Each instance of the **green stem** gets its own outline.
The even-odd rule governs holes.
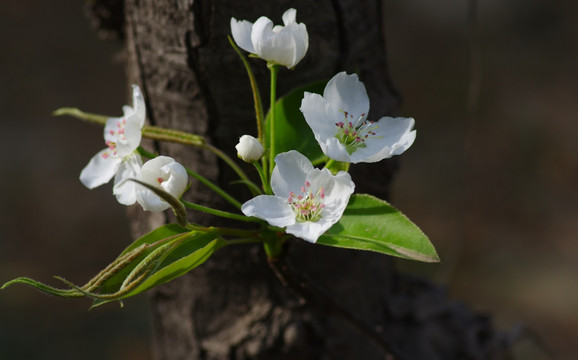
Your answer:
[[[247,59],[242,53],[232,38],[228,36],[229,41],[231,45],[240,58],[247,72],[251,86],[252,90],[257,123],[258,135],[259,139],[262,144],[265,144],[264,133],[263,135],[264,121],[264,115],[261,97],[257,82],[253,72]]]
[[[260,176],[262,183],[262,187],[264,192],[269,195],[272,195],[272,190],[270,184],[270,183],[267,178],[267,174],[265,173],[263,169],[258,162],[254,162],[253,164],[256,168]]]
[[[220,234],[218,235],[233,236],[239,238],[253,238],[258,239],[262,241],[258,235],[260,234],[259,230],[250,230],[230,228],[219,227],[209,226],[211,227],[206,227],[190,224],[186,227],[192,230],[202,232],[215,232]]]
[[[60,108],[54,111],[53,111],[52,115],[55,116],[69,115],[85,121],[103,126],[105,126],[106,122],[109,117],[108,116],[86,113],[76,108],[63,107],[65,108]]]
[[[270,116],[269,133],[269,170],[268,174],[272,174],[271,173],[274,167],[275,147],[275,108],[276,98],[277,76],[279,68],[276,64],[268,63],[268,66],[270,70],[271,79],[270,88],[270,108],[269,112]]]
[[[251,191],[254,195],[258,195],[254,191],[253,186],[257,187],[248,177],[242,169],[226,154],[217,148],[209,144],[204,144],[204,148],[212,152],[224,161],[228,165],[232,168],[243,181],[242,181]]]
[[[232,213],[225,211],[214,209],[193,203],[181,200],[185,206],[194,210],[205,212],[214,215],[229,219],[247,222],[260,222],[260,220],[242,215]]]
[[[195,172],[190,169],[186,168],[187,173],[211,189],[230,203],[234,206],[240,209],[242,204],[234,198],[218,186],[212,182],[201,175]]]
[[[163,141],[168,141],[182,144],[192,146],[196,146],[201,147],[206,145],[205,140],[202,136],[189,133],[177,130],[153,126],[145,125],[142,130],[143,132],[143,137],[149,138],[154,140]]]
[[[142,130],[143,132],[143,137],[163,141],[168,141],[193,146],[203,146],[205,143],[204,137],[177,130],[163,128],[149,125],[145,125]],[[112,117],[84,112],[76,108],[60,108],[53,112],[54,116],[68,115],[98,125],[105,126],[107,119]]]
[[[348,172],[350,165],[350,163],[346,162],[342,162],[331,159],[326,163],[325,168],[329,169],[333,174],[337,174],[339,171],[343,171]]]
[[[146,150],[140,146],[137,149],[137,150],[140,155],[149,159],[152,159],[158,156],[157,154],[153,153],[150,152]]]
[[[262,243],[263,241],[262,239],[256,238],[240,238],[242,239],[237,239],[227,240],[225,244],[225,246],[232,245],[251,244],[254,243]]]
[[[267,255],[269,259],[279,258],[283,252],[283,243],[284,243],[283,239],[278,238],[273,236],[269,236],[265,238],[264,244],[264,248]]]

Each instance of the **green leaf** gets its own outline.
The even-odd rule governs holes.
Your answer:
[[[128,292],[120,294],[112,298],[108,298],[104,297],[100,298],[96,297],[92,307],[95,307],[111,301],[123,299],[134,296],[153,287],[160,285],[181,276],[205,262],[214,252],[226,244],[225,240],[219,237],[216,231],[205,233],[190,233],[178,238],[159,256],[152,259],[143,269],[149,268],[149,274],[136,286]],[[130,275],[125,273],[119,274],[118,279],[110,279],[114,286],[112,288],[108,282],[104,284],[99,294],[114,293],[119,291],[124,280]],[[146,259],[140,259],[141,263],[145,263]],[[136,264],[131,268],[134,269],[140,264]]]
[[[68,289],[56,288],[28,278],[22,277],[13,280],[3,285],[2,289],[15,283],[26,284],[48,294],[67,298],[88,297],[94,299],[93,307],[112,301],[119,300],[136,295],[153,287],[164,283],[184,274],[205,262],[215,251],[227,244],[225,240],[221,238],[221,232],[217,230],[203,231],[192,231],[175,224],[169,224],[158,228],[135,241],[129,246],[110,264],[86,284],[82,286],[78,286],[63,278],[56,277],[70,288]]]
[[[145,235],[136,240],[123,251],[115,261],[119,261],[122,257],[127,257],[142,246],[146,246],[146,249],[132,259],[128,258],[126,262],[121,269],[110,276],[99,285],[99,293],[106,294],[112,294],[119,291],[122,284],[128,275],[144,260],[152,253],[156,251],[159,247],[163,246],[172,241],[184,236],[191,231],[176,224],[169,224],[160,227]]]
[[[298,88],[292,91],[288,94],[278,99],[275,105],[275,134],[274,155],[292,150],[296,150],[305,155],[314,163],[325,157],[314,137],[313,133],[299,109],[305,92],[322,93],[327,81],[321,81]],[[270,133],[271,122],[269,113],[266,118],[266,125],[267,133]]]
[[[190,232],[190,230],[179,225],[174,223],[161,226],[139,238],[129,245],[121,254],[121,256],[144,244],[153,244],[161,240],[166,239],[179,234]]]
[[[398,210],[385,201],[366,194],[353,194],[342,218],[337,223],[318,239],[317,243],[330,246],[378,252],[404,258],[427,262],[438,262],[439,258],[433,246],[425,234],[412,222]]]
[[[25,277],[19,277],[8,282],[2,285],[0,289],[4,289],[14,284],[18,283],[28,285],[48,294],[60,297],[67,298],[82,297],[83,295],[75,289],[61,289],[53,287],[32,279]]]

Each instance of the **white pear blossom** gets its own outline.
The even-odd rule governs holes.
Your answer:
[[[138,179],[143,182],[156,187],[168,193],[174,197],[179,199],[187,188],[188,178],[187,172],[183,166],[172,158],[165,156],[159,156],[148,161],[143,165]],[[168,209],[170,205],[149,189],[137,184],[139,186],[136,195],[138,203],[142,206],[145,211],[159,212]]]
[[[258,19],[254,24],[246,20],[237,20],[231,17],[231,31],[234,39],[238,46],[250,53],[254,54],[262,59],[291,68],[295,67],[307,52],[309,41],[307,30],[305,24],[301,23],[296,23],[296,10],[291,8],[286,11],[282,17],[284,26],[278,25],[274,26],[272,21],[268,18],[263,16]]]
[[[80,175],[80,180],[87,188],[92,189],[108,182],[115,176],[113,192],[120,204],[129,205],[135,204],[136,199],[136,184],[124,180],[131,178],[137,178],[142,164],[142,159],[136,150],[140,144],[142,136],[142,131],[145,121],[145,105],[143,97],[138,86],[133,84],[133,107],[123,106],[123,116],[118,118],[109,118],[106,122],[104,130],[104,139],[107,147],[93,156]]]
[[[252,136],[248,135],[244,135],[240,137],[239,142],[235,147],[239,158],[246,162],[254,162],[260,159],[264,153],[264,149],[261,143],[257,139]]]
[[[241,209],[246,216],[253,216],[265,220],[271,225],[279,227],[286,227],[286,232],[309,242],[315,243],[319,237],[341,218],[355,187],[348,173],[341,171],[336,175],[332,175],[328,169],[315,169],[308,158],[297,151],[293,150],[277,155],[275,159],[276,165],[273,171],[271,179],[271,185],[274,195],[260,195],[244,203]]]
[[[325,87],[323,95],[305,92],[300,109],[313,132],[322,150],[329,158],[339,161],[351,163],[365,162],[370,163],[379,161],[402,153],[410,147],[416,138],[416,131],[412,129],[414,125],[414,118],[399,118],[383,117],[376,122],[368,121],[369,101],[365,87],[356,74],[348,75],[344,72],[340,72],[331,79]]]

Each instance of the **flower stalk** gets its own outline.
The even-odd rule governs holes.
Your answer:
[[[242,53],[239,48],[230,36],[227,37],[231,45],[242,61],[248,75],[252,91],[258,133],[258,137],[261,143],[264,144],[266,140],[264,136],[264,114],[262,102],[260,93],[255,76],[247,59]]]
[[[197,204],[193,203],[183,200],[180,201],[184,204],[184,206],[197,211],[201,211],[207,213],[217,216],[233,220],[241,221],[246,222],[262,222],[255,218],[250,218],[243,215],[236,214],[225,211],[215,209],[207,207]]]
[[[275,109],[276,99],[277,77],[279,67],[272,63],[268,63],[268,67],[270,70],[270,99],[269,122],[270,120],[269,129],[269,171],[272,172],[274,167],[275,149]]]

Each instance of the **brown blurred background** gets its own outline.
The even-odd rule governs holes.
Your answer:
[[[520,359],[547,359],[540,340],[557,353],[560,359],[575,359],[578,352],[578,186],[578,153],[575,140],[578,130],[578,3],[570,1],[522,0],[507,1],[493,0],[479,1],[478,26],[481,84],[477,116],[469,116],[467,107],[471,73],[466,1],[391,0],[385,5],[387,43],[392,79],[405,100],[400,115],[416,117],[418,140],[401,159],[401,167],[393,188],[393,203],[423,228],[436,246],[443,262],[437,265],[398,261],[400,267],[445,285],[452,297],[494,317],[496,324],[506,332],[523,324],[537,332],[539,340],[521,339],[515,349]],[[122,44],[98,41],[84,16],[81,1],[65,0],[54,2],[31,0],[0,3],[0,149],[3,156],[0,166],[0,284],[21,275],[58,285],[51,275],[61,275],[80,284],[113,259],[131,240],[124,217],[125,208],[113,199],[110,185],[89,191],[78,182],[79,171],[103,145],[101,129],[70,118],[52,118],[51,111],[62,106],[74,106],[90,112],[119,115],[126,100],[125,80],[120,59]],[[63,300],[43,295],[21,285],[0,292],[0,359],[149,359],[150,329],[146,295],[127,301],[123,309],[111,304],[88,312],[88,300]]]

